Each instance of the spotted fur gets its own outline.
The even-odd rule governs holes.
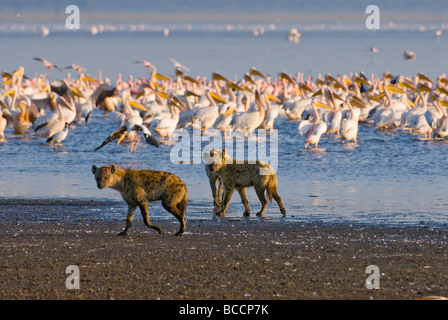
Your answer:
[[[243,161],[238,161],[229,157],[224,150],[213,149],[208,153],[203,154],[209,171],[216,174],[220,179],[223,185],[224,190],[222,202],[220,209],[215,213],[221,216],[224,216],[230,202],[231,196],[236,189],[240,195],[243,204],[245,208],[244,216],[250,216],[250,209],[246,194],[245,188],[253,186],[262,205],[261,209],[256,216],[263,216],[267,203],[265,192],[269,200],[275,199],[280,209],[281,213],[285,216],[286,212],[281,199],[277,191],[277,177],[273,168],[269,164],[259,161],[250,164],[247,160]]]
[[[98,168],[93,164],[92,171],[94,175],[99,189],[109,187],[120,192],[124,200],[128,205],[128,212],[125,229],[118,235],[126,235],[132,223],[137,207],[139,208],[142,214],[145,225],[161,233],[163,232],[160,227],[151,224],[149,219],[148,202],[161,201],[163,207],[177,218],[180,223],[180,228],[176,235],[180,236],[184,233],[186,226],[186,219],[185,214],[187,203],[187,189],[185,183],[178,177],[172,173],[160,171],[124,169],[111,164],[111,165]]]

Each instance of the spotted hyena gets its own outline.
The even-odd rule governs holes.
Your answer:
[[[178,177],[172,173],[160,171],[124,169],[111,164],[111,165],[98,168],[93,164],[92,171],[94,175],[99,189],[103,189],[109,187],[120,192],[123,198],[128,205],[128,212],[125,229],[117,235],[126,235],[132,223],[137,207],[139,208],[142,214],[145,225],[161,233],[163,229],[150,223],[148,208],[148,203],[161,200],[163,206],[166,210],[174,215],[180,221],[180,229],[175,235],[180,236],[184,233],[186,226],[186,219],[185,214],[187,203],[187,189],[185,183]]]
[[[268,164],[258,160],[254,163],[250,163],[246,160],[239,164],[236,160],[231,158],[226,154],[225,149],[221,150],[217,149],[213,149],[209,152],[204,153],[204,159],[209,167],[209,171],[218,175],[223,185],[224,191],[221,207],[217,210],[216,214],[224,216],[230,202],[231,197],[236,188],[240,196],[245,209],[244,216],[250,216],[250,209],[246,194],[245,188],[253,186],[262,205],[261,209],[256,216],[263,216],[267,203],[265,192],[270,202],[273,197],[278,204],[283,217],[287,215],[281,199],[277,191],[277,177],[273,168]]]

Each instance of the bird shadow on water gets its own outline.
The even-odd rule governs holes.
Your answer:
[[[61,154],[68,154],[68,152],[65,147],[64,145],[60,144],[61,145],[45,144],[52,152],[57,152]]]
[[[319,153],[323,153],[327,152],[327,148],[323,148],[317,147],[318,148],[311,147],[313,148],[303,148],[299,149],[299,154],[303,152],[308,152]]]
[[[355,150],[355,149],[360,147],[359,142],[358,143],[350,142],[344,142],[346,143],[342,144],[343,148],[346,149],[351,150]]]

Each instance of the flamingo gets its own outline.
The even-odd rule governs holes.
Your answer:
[[[62,71],[62,69],[58,66],[52,63],[45,59],[37,57],[32,58],[43,63],[46,68],[51,69],[59,69],[57,70]]]

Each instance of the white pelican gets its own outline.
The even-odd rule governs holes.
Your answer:
[[[69,102],[65,101],[66,104],[71,106],[71,108],[63,108],[62,111],[64,114],[65,121],[70,124],[71,123],[74,121],[77,115],[77,107],[75,103],[74,102],[73,98],[70,93],[68,93],[69,97]],[[61,99],[64,99],[62,96]]]
[[[0,141],[5,139],[4,132],[5,129],[7,125],[7,119],[3,117],[3,112],[4,111],[0,110]]]
[[[439,101],[439,97],[436,93],[432,92],[430,96],[433,102],[434,107],[430,108],[424,113],[426,120],[427,121],[429,125],[433,130],[437,128],[441,119],[444,115],[444,111],[445,111],[442,106],[441,108]]]
[[[91,114],[92,114],[94,108],[90,101],[86,101],[86,102],[82,104],[78,104],[76,110],[77,110],[76,117],[78,121],[78,124],[81,124],[82,120],[84,120],[86,124],[87,123]]]
[[[210,106],[206,107],[198,108],[195,109],[194,114],[192,118],[192,124],[193,128],[199,129],[204,131],[204,133],[210,128],[212,128],[215,122],[219,115],[219,108],[216,102],[219,102],[224,104],[228,101],[223,100],[220,96],[208,90],[205,94],[207,98],[210,102]]]
[[[284,104],[285,115],[290,119],[293,120],[301,120],[302,118],[303,113],[307,110],[312,110],[311,105],[310,107],[311,101],[313,99],[309,98],[305,97],[305,98],[299,96],[292,99],[287,100]]]
[[[433,129],[433,136],[439,138],[444,138],[448,137],[448,118],[446,110],[446,108],[448,105],[447,101],[440,101],[438,96],[434,102],[437,108],[442,112],[442,116],[438,119],[437,123]]]
[[[25,135],[29,129],[32,125],[29,114],[28,109],[28,103],[29,99],[20,99],[18,104],[18,108],[16,108],[17,96],[18,89],[11,89],[13,90],[8,90],[1,95],[1,98],[8,96],[13,95],[9,108],[1,99],[2,106],[5,109],[2,112],[2,119],[3,117],[3,112],[6,111],[5,116],[8,117],[9,121],[13,123],[14,134],[19,135]]]
[[[327,134],[332,133],[336,133],[337,136],[339,136],[342,118],[342,112],[338,104],[336,103],[333,92],[330,88],[325,88],[325,97],[327,105],[331,107],[329,111],[324,113],[322,120],[327,123]]]
[[[33,129],[35,130],[40,127],[54,120],[58,117],[58,110],[57,105],[62,102],[60,96],[53,92],[52,91],[49,95],[48,100],[48,105],[42,105],[42,112],[40,116],[33,122]],[[51,112],[46,111],[47,107],[49,107],[50,111]]]
[[[322,134],[326,133],[327,129],[327,124],[320,119],[319,113],[316,106],[320,106],[322,107],[329,108],[328,106],[315,102],[316,96],[311,103],[314,113],[314,118],[312,121],[308,120],[303,120],[300,122],[298,127],[299,135],[305,134],[305,150],[310,144],[314,144],[314,148],[317,149],[320,138]]]
[[[61,105],[66,108],[71,109],[72,107],[61,97],[53,93],[52,94],[52,104],[51,108],[54,109],[54,103],[56,106],[56,110],[45,116],[37,118],[33,125],[33,128],[36,135],[41,137],[48,138],[60,131],[64,129],[66,121],[64,113],[61,107]]]
[[[416,133],[423,133],[425,138],[429,138],[433,130],[429,124],[428,123],[424,114],[421,114],[414,116],[411,122],[410,127],[410,132],[414,131]]]
[[[116,95],[118,91],[117,87],[113,87],[105,83],[101,83],[89,97],[90,101],[94,107],[98,107],[101,110],[109,112],[115,110],[117,107],[118,103]]]
[[[359,121],[361,111],[362,110],[358,108],[365,108],[366,105],[364,101],[360,99],[355,95],[349,94],[346,99],[346,103],[350,109],[350,118],[343,120],[341,127],[342,143],[346,143],[344,142],[353,140],[356,145],[357,140]]]
[[[387,129],[391,129],[393,125],[394,121],[394,115],[393,102],[389,90],[393,89],[393,87],[389,85],[384,85],[383,97],[384,101],[383,105],[377,108],[373,116],[374,126],[375,128],[379,128],[381,131]]]
[[[66,122],[63,130],[57,133],[50,137],[46,140],[46,143],[50,143],[56,145],[60,145],[66,138],[68,134],[69,123]]]
[[[168,103],[170,110],[170,115],[159,118],[156,117],[151,123],[151,127],[157,134],[161,136],[163,142],[166,136],[168,141],[171,141],[171,135],[176,128],[179,120],[179,114],[181,107],[177,103],[173,101],[174,100],[169,98]]]
[[[188,72],[190,72],[190,69],[182,64],[180,63],[176,60],[172,58],[167,56],[167,57],[173,64],[176,69],[180,69],[180,70],[182,69]]]
[[[193,92],[186,90],[184,93],[186,105],[186,110],[183,110],[179,115],[179,120],[177,125],[177,129],[184,129],[189,126],[192,122],[193,117],[195,113],[190,97],[197,98],[200,96],[198,95]]]
[[[222,105],[219,112],[220,114],[216,120],[213,126],[216,129],[224,132],[224,136],[227,136],[227,132],[230,132],[232,127],[231,128],[231,124],[233,117],[233,115],[236,111],[236,107],[231,104],[224,104],[226,105]]]
[[[19,107],[20,111],[12,113],[13,119],[14,134],[19,135],[25,135],[31,127],[32,123],[30,122],[26,102],[22,100],[21,102],[20,100]]]
[[[274,126],[274,122],[277,117],[278,117],[279,113],[279,106],[278,104],[274,105],[272,105],[270,101],[271,99],[279,103],[282,101],[280,100],[274,96],[273,96],[267,93],[266,98],[267,107],[265,119],[261,125],[260,128],[265,130],[269,130],[272,131]]]
[[[415,126],[416,122],[414,118],[424,114],[428,111],[427,100],[428,98],[426,94],[431,92],[431,89],[425,85],[421,83],[418,83],[417,87],[418,99],[420,99],[421,100],[422,106],[417,108],[417,107],[403,113],[401,121],[401,128],[409,128],[410,132],[412,131],[412,126]],[[426,93],[422,93],[423,90]]]
[[[231,124],[233,130],[239,130],[245,133],[245,134],[249,133],[250,136],[252,136],[252,132],[256,129],[262,124],[265,119],[266,112],[264,108],[261,103],[261,99],[257,90],[255,93],[255,98],[258,109],[257,111],[250,112],[250,111],[242,113],[236,114],[233,117]]]

